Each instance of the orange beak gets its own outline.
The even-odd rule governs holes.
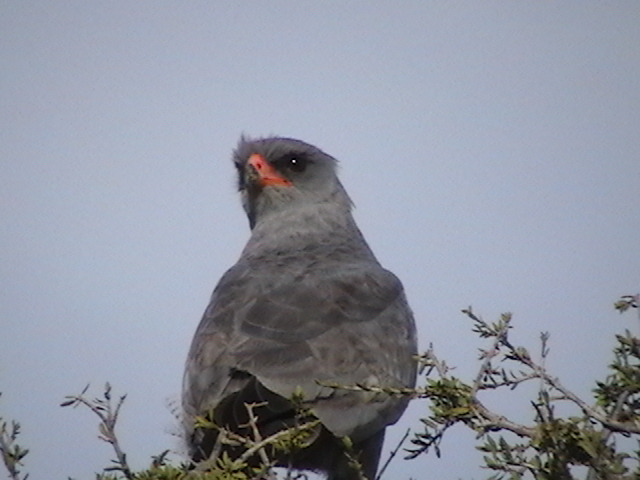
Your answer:
[[[292,182],[282,176],[270,165],[262,155],[255,153],[249,157],[248,164],[254,168],[259,178],[260,185],[265,186],[292,186]]]

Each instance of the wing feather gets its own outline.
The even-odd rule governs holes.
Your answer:
[[[233,382],[231,372],[237,370],[249,373],[268,389],[286,398],[301,388],[311,408],[334,434],[364,436],[396,420],[406,404],[405,399],[384,395],[331,389],[317,382],[324,382],[348,385],[361,384],[390,387],[414,386],[415,378],[415,328],[412,315],[404,296],[402,285],[395,275],[376,264],[369,263],[365,265],[341,266],[331,273],[309,274],[293,281],[284,276],[260,275],[253,271],[250,278],[247,268],[240,263],[227,272],[216,289],[194,338],[185,375],[185,396],[193,411],[202,411],[214,407],[225,397],[243,386]]]

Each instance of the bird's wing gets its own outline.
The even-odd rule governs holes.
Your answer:
[[[375,387],[396,387],[413,386],[415,379],[415,329],[412,316],[405,300],[401,283],[394,275],[375,264],[349,266],[336,266],[335,270],[316,275],[312,273],[296,278],[292,276],[252,275],[240,268],[227,273],[218,287],[196,333],[188,361],[185,387],[200,407],[208,404],[210,408],[239,387],[234,384],[234,372],[247,372],[268,389],[286,398],[300,392],[321,421],[336,435],[364,436],[395,421],[406,405],[405,399],[383,394],[335,389],[322,385],[328,383],[352,386],[357,384]]]

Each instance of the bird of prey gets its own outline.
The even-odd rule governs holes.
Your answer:
[[[294,452],[270,449],[268,458],[278,466],[319,472],[331,480],[375,479],[386,426],[396,423],[408,404],[407,396],[389,394],[390,390],[415,386],[417,345],[414,320],[399,279],[379,264],[351,215],[352,203],[336,174],[336,160],[319,149],[298,139],[276,137],[252,139],[242,137],[233,155],[241,198],[252,233],[237,263],[222,276],[194,336],[185,367],[182,400],[185,432],[191,459],[195,462],[227,455],[237,459],[247,448],[237,441],[222,440],[224,430],[244,438],[264,438],[300,423],[300,403],[304,406],[305,420],[316,419],[314,429]],[[351,445],[351,457],[360,460],[360,473],[345,454],[345,445]],[[195,417],[209,419],[217,428],[205,428]],[[257,466],[264,458],[257,454],[246,461]],[[247,405],[252,405],[256,418],[250,426]],[[370,388],[331,388],[332,384]]]

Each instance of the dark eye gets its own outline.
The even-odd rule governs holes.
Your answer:
[[[280,158],[276,162],[280,168],[285,168],[293,172],[300,173],[306,169],[309,162],[306,156],[302,154],[287,154]]]

